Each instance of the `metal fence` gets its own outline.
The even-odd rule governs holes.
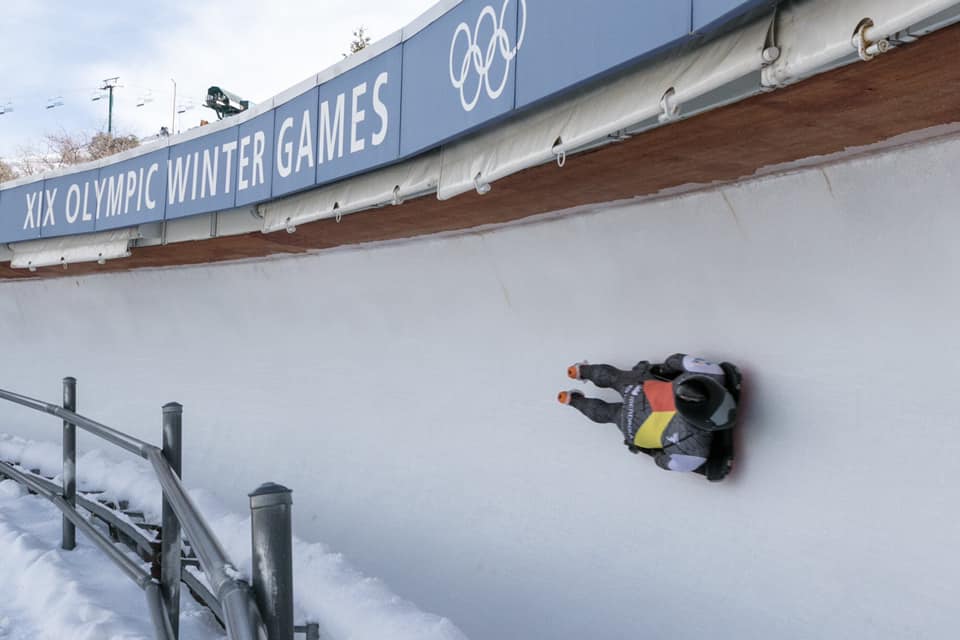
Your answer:
[[[293,625],[291,491],[281,485],[266,483],[250,494],[254,586],[236,577],[240,575],[181,484],[182,436],[182,405],[170,402],[162,407],[162,447],[157,447],[76,413],[77,403],[77,382],[73,377],[64,378],[62,407],[0,389],[0,398],[62,419],[63,463],[62,486],[0,460],[0,476],[9,477],[51,501],[63,514],[62,549],[75,549],[77,528],[144,591],[157,639],[176,640],[179,634],[180,586],[182,582],[216,614],[231,640],[292,640],[295,633],[305,633],[308,640],[319,640],[319,624]],[[77,427],[150,462],[163,493],[159,544],[116,510],[77,493],[76,436]],[[144,558],[152,561],[156,571],[149,573],[79,512],[78,507],[107,523],[111,534],[122,538]],[[209,589],[187,569],[188,565],[199,566],[206,578]],[[184,557],[184,534],[193,555]]]

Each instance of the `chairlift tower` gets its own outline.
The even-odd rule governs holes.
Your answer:
[[[103,86],[99,89],[102,91],[108,91],[109,96],[108,111],[108,135],[112,135],[112,116],[114,100],[113,95],[114,89],[120,85],[118,83],[119,77],[114,77],[103,80]],[[94,98],[95,101],[100,98]]]

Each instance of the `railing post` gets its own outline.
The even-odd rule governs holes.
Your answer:
[[[76,426],[64,419],[62,431],[62,495],[64,499],[72,508],[76,509],[76,489],[77,485],[76,464],[76,455],[77,445]],[[66,376],[63,380],[63,409],[75,412],[77,407],[76,378]],[[62,524],[62,549],[71,550],[76,547],[76,526],[63,515]]]
[[[171,506],[164,495],[162,507],[160,572],[161,593],[166,607],[174,637],[178,638],[179,630],[181,560],[181,544],[180,525]],[[174,402],[163,405],[162,432],[162,453],[173,472],[180,478],[182,467],[182,405]]]
[[[277,484],[267,482],[249,494],[251,512],[253,585],[255,597],[266,627],[269,640],[293,640],[294,634],[293,607],[291,498],[292,490]]]

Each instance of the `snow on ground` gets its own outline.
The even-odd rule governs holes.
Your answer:
[[[2,480],[0,484],[0,573],[3,577],[3,596],[0,600],[0,640],[76,639],[109,640],[152,638],[153,634],[144,594],[95,547],[78,534],[78,547],[71,552],[60,549],[61,513],[44,498],[29,494],[13,480]],[[184,598],[181,619],[181,638],[186,640],[225,636],[212,614],[189,598]]]
[[[144,595],[78,531],[78,548],[70,552],[60,550],[61,514],[42,497],[28,495],[13,480],[0,481],[0,571],[6,586],[13,585],[13,596],[0,599],[0,640],[63,638],[131,639],[153,637]],[[466,636],[448,619],[423,612],[391,592],[379,579],[366,577],[351,567],[343,557],[321,544],[309,544],[294,538],[295,622],[319,621],[323,639],[336,640],[466,640]],[[78,457],[79,490],[104,490],[103,497],[128,501],[131,509],[143,510],[149,521],[160,521],[160,490],[147,463],[138,459],[116,459],[99,450],[89,450]],[[212,492],[192,489],[191,496],[245,579],[249,581],[251,558],[249,515],[229,512]],[[0,459],[51,476],[60,474],[60,446],[0,434]],[[208,611],[198,606],[183,590],[182,639],[220,637],[224,634]]]

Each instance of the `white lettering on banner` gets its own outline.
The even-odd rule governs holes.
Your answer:
[[[301,128],[295,172],[300,173],[303,159],[305,158],[310,169],[314,167],[313,144],[313,137],[311,127],[311,122],[309,116],[309,110],[304,110],[302,119]]]
[[[124,200],[124,204],[123,213],[125,214],[129,211],[131,198],[136,195],[137,189],[137,172],[134,170],[129,170],[126,175],[126,196]]]
[[[197,193],[197,181],[199,165],[199,151],[195,151],[193,155],[192,188],[191,193],[191,201],[195,201]]]
[[[225,169],[224,192],[225,194],[229,194],[231,189],[231,182],[230,178],[231,174],[233,153],[237,150],[237,141],[231,141],[226,143],[222,147],[222,151],[225,156]]]
[[[52,191],[45,189],[45,197],[44,197],[46,209],[41,225],[43,227],[48,226],[48,220],[49,222],[49,226],[55,226],[54,207],[58,188],[54,188]]]
[[[89,210],[88,206],[89,200],[89,189],[90,183],[88,180],[84,185],[83,204],[82,221],[91,221],[93,217]]]
[[[140,167],[138,175],[138,191],[137,204],[136,211],[141,211],[143,207],[143,195],[144,173],[144,168]]]
[[[167,190],[168,204],[172,205],[186,202],[189,187],[189,201],[196,201],[198,197],[202,200],[209,197],[217,197],[220,182],[220,168],[224,167],[223,194],[230,194],[232,187],[231,174],[233,159],[238,147],[237,141],[233,140],[222,144],[191,152],[168,160]],[[147,174],[148,184],[157,169],[154,165]],[[147,195],[147,205],[150,209],[154,208],[155,202]],[[219,163],[222,155],[225,162]],[[145,185],[149,192],[149,184]]]
[[[373,134],[371,139],[373,146],[378,146],[383,143],[386,137],[388,128],[389,116],[386,106],[382,100],[380,94],[382,87],[387,84],[389,77],[388,72],[382,72],[378,76],[374,84],[373,95],[373,107],[375,112],[381,121],[381,127],[379,131]]]
[[[190,163],[191,157],[189,154],[185,156],[177,156],[175,164],[172,160],[168,160],[168,204],[172,205],[178,202],[184,202],[186,193],[187,181],[187,175],[190,170]]]
[[[292,142],[285,142],[285,135],[293,127],[293,117],[287,117],[281,125],[277,138],[277,170],[280,176],[285,178],[290,176],[292,172]]]
[[[122,172],[115,176],[110,176],[108,180],[107,194],[107,199],[105,217],[112,217],[121,213],[121,209],[122,197],[124,189],[124,178],[125,174]]]
[[[249,185],[247,180],[244,175],[244,169],[250,164],[250,160],[247,156],[246,149],[249,146],[251,138],[250,136],[243,136],[240,141],[238,157],[238,191],[247,189]]]
[[[219,159],[218,146],[211,149],[204,149],[203,154],[203,170],[201,190],[201,198],[206,197],[208,192],[211,197],[216,196],[217,190],[217,180]]]
[[[346,93],[339,93],[335,99],[335,107],[331,109],[331,100],[321,101],[318,131],[318,163],[322,164],[344,156],[344,143],[346,123]],[[365,137],[359,133],[359,126],[366,121],[366,109],[361,107],[361,97],[368,93],[368,82],[362,82],[351,89],[349,154],[361,153],[367,148]],[[382,72],[377,76],[371,93],[373,110],[380,120],[380,129],[370,136],[371,146],[379,146],[385,141],[388,129],[389,114],[381,95],[381,90],[389,81],[389,72]]]
[[[155,162],[148,166],[119,172],[93,181],[93,197],[95,205],[94,213],[88,208],[89,196],[89,181],[84,187],[82,221],[90,221],[94,219],[107,218],[155,209],[157,202],[151,196],[152,183],[154,176],[159,170],[159,163]]]
[[[334,149],[336,145],[338,158],[343,157],[344,115],[345,94],[341,93],[336,97],[336,108],[334,118],[331,123],[329,101],[321,102],[320,115],[318,153],[318,162],[322,164],[324,160],[324,149],[327,149],[327,160],[334,160]]]
[[[265,183],[263,158],[266,142],[266,137],[263,131],[257,130],[251,135],[242,137],[240,141],[238,168],[238,192]],[[244,170],[246,167],[250,167],[250,178],[248,179]],[[252,153],[247,150],[252,144]]]
[[[68,186],[62,211],[64,215],[64,219],[69,226],[79,222],[88,222],[94,219],[89,207],[90,203],[90,189],[91,181],[74,182]],[[101,181],[93,180],[94,192],[98,202],[102,194]],[[40,226],[47,226],[48,220],[51,227],[55,221],[53,213],[48,210],[43,222]],[[48,191],[49,197],[55,197],[55,189],[53,195]],[[48,202],[48,207],[54,206],[54,202]],[[32,204],[28,200],[28,208]]]
[[[96,218],[99,219],[103,197],[107,181],[106,177],[101,179],[94,181],[94,185],[96,205]]]
[[[504,27],[507,11],[511,4],[511,0],[504,0],[499,16],[499,20],[493,7],[488,5],[483,8],[472,31],[466,22],[461,22],[456,28],[451,42],[449,56],[449,77],[454,89],[459,90],[461,105],[465,111],[470,112],[475,108],[480,99],[481,91],[485,89],[487,95],[492,101],[498,99],[507,86],[512,62],[523,44],[527,19],[527,11],[526,0],[520,0],[519,17],[519,26],[516,45],[510,47],[510,36]],[[490,72],[498,53],[504,64],[503,77],[495,88],[490,81]],[[491,23],[492,31],[489,41],[481,49],[479,38],[486,19]],[[465,93],[465,88],[473,72],[477,74],[476,90],[470,98]],[[453,57],[458,45],[462,41],[466,43],[466,49],[457,67]]]
[[[80,215],[80,188],[78,184],[74,183],[69,186],[67,193],[65,205],[65,218],[68,224],[74,224]],[[71,201],[75,202],[71,208]]]
[[[265,183],[263,156],[265,149],[266,140],[264,132],[257,130],[254,135],[253,166],[253,173],[251,186]]]
[[[26,194],[26,202],[27,208],[26,217],[24,222],[23,229],[34,228],[39,227],[41,191]],[[37,217],[35,221],[34,217],[34,213],[36,213]]]
[[[357,126],[365,120],[365,110],[358,108],[358,98],[366,93],[367,89],[367,83],[363,82],[353,88],[352,95],[351,139],[350,150],[351,154],[363,151],[365,147],[364,139],[357,139]]]
[[[154,209],[156,206],[156,201],[151,198],[150,193],[153,175],[159,170],[159,163],[153,163],[147,172],[144,191],[145,195],[145,202],[147,209]]]

